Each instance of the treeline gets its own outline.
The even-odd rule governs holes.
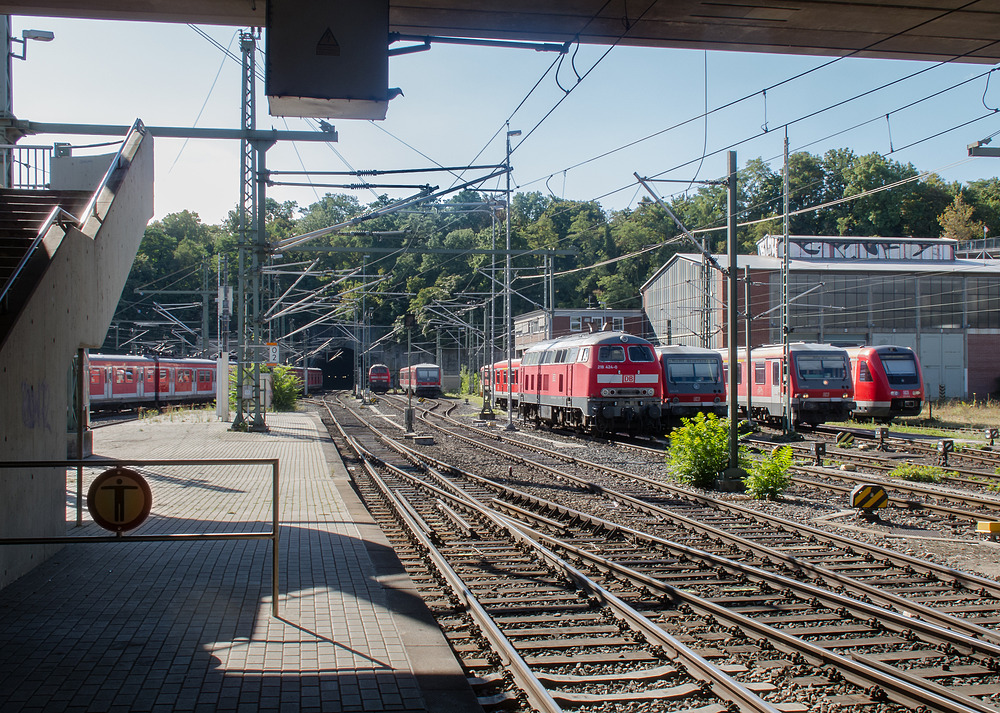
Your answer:
[[[273,332],[280,336],[325,316],[347,323],[360,318],[363,284],[368,324],[395,325],[410,311],[428,333],[449,314],[489,300],[491,275],[503,280],[504,257],[464,251],[505,249],[506,237],[504,208],[486,195],[468,189],[449,198],[381,216],[306,243],[315,251],[292,250],[273,259],[265,281],[266,305],[287,291],[307,265],[311,269],[285,301],[298,301],[308,292],[317,292],[313,306],[279,319]],[[798,235],[827,235],[949,237],[965,243],[1000,229],[1000,179],[948,184],[935,174],[922,175],[913,165],[891,161],[877,154],[859,156],[843,148],[818,156],[802,152],[789,156],[790,233]],[[554,256],[556,308],[605,305],[609,308],[641,307],[638,288],[675,253],[694,250],[670,216],[646,197],[629,210],[605,211],[597,201],[571,201],[532,192],[513,195],[511,217],[512,249],[571,249],[574,254]],[[182,211],[148,225],[115,318],[122,329],[144,322],[148,339],[170,340],[170,329],[147,326],[160,319],[154,304],[200,303],[199,290],[215,290],[221,268],[223,283],[236,286],[238,223],[235,211],[220,225],[205,225],[194,212]],[[741,253],[755,253],[757,238],[782,232],[782,176],[761,159],[754,159],[738,173],[739,240]],[[351,195],[329,194],[307,207],[267,200],[267,229],[271,242],[331,226],[390,205],[388,197],[364,205]],[[703,186],[669,199],[669,206],[686,228],[716,252],[725,251],[727,194],[724,185]],[[515,315],[544,303],[543,257],[536,255],[514,257]],[[170,311],[194,328],[202,319],[195,305],[185,311]]]

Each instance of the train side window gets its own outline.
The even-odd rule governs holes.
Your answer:
[[[858,363],[858,378],[859,382],[872,382],[873,380],[868,366],[866,362],[860,361]]]
[[[576,362],[578,358],[579,348],[574,347],[568,350],[568,354],[565,362],[572,363]]]
[[[578,355],[577,360],[579,362],[584,363],[589,361],[590,353],[590,347],[586,347],[581,349]]]
[[[781,383],[780,366],[780,362],[776,361],[772,361],[772,384],[777,385]]]
[[[124,383],[124,368],[115,368],[115,381],[119,384]]]
[[[623,347],[619,345],[603,345],[599,347],[598,356],[598,361],[603,362],[625,362],[625,351]]]
[[[542,390],[548,391],[549,385],[548,387],[549,382],[549,375],[547,374],[543,374],[542,377]]]
[[[99,384],[101,381],[101,370],[98,368],[91,368],[90,371],[90,384]]]
[[[766,381],[766,368],[765,362],[754,362],[754,384],[764,384]]]
[[[558,379],[558,390],[561,394],[562,393],[564,389],[564,376],[563,374],[559,374]]]

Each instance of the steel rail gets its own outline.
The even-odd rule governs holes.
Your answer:
[[[447,487],[441,488],[378,459],[383,466],[402,478],[430,491],[432,495],[450,500],[457,506],[471,509],[507,533],[518,542],[530,548],[553,568],[563,573],[590,596],[611,609],[651,643],[669,652],[671,660],[681,663],[690,674],[699,680],[708,682],[715,694],[721,699],[734,704],[742,711],[759,711],[763,713],[779,713],[779,709],[758,696],[728,674],[688,647],[631,606],[527,534],[518,523],[481,503],[439,473],[432,471],[430,475]],[[464,599],[473,596],[459,579],[461,590],[458,594]],[[411,450],[403,444],[396,444],[402,454]],[[375,431],[384,442],[395,440]],[[497,633],[509,642],[498,628]],[[397,494],[384,486],[392,495]]]
[[[762,545],[628,495],[566,472],[540,464],[540,468],[553,472],[586,488],[628,501],[633,505],[680,522],[703,534],[722,539],[768,558],[775,563],[802,570],[849,588],[859,593],[935,623],[940,626],[1000,644],[1000,634],[961,618],[904,598],[855,579]],[[692,493],[661,482],[545,449],[530,444],[526,447],[581,465],[613,473],[711,506],[735,511],[747,517],[762,519],[784,530],[799,531],[848,549],[871,553],[894,563],[901,560],[908,566],[946,581],[957,582],[970,589],[988,591],[992,596],[1000,597],[1000,583],[961,572],[872,545],[753,510],[739,505]],[[456,437],[483,447],[487,445],[449,431]],[[496,448],[497,452],[522,463],[526,461]],[[486,432],[487,437],[506,441],[501,435]],[[412,451],[424,459],[428,457],[418,451]],[[520,446],[526,445],[514,440]]]
[[[884,670],[838,654],[713,603],[673,587],[659,580],[550,536],[522,528],[526,526],[511,523],[525,538],[562,549],[600,569],[612,571],[641,587],[660,593],[675,601],[682,600],[699,610],[726,621],[753,636],[779,644],[778,648],[788,653],[799,653],[818,664],[832,665],[848,674],[844,677],[859,686],[878,686],[896,701],[904,700],[915,707],[928,706],[939,711],[974,711],[995,713],[995,708],[937,685],[929,687],[922,678],[895,676],[896,669]],[[603,529],[620,532],[634,538],[658,544],[686,555],[711,562],[759,581],[778,584],[799,591],[803,597],[828,599],[827,607],[855,609],[860,617],[875,616],[881,620],[892,619],[902,630],[914,628],[912,619],[813,586],[659,538],[508,488],[488,479],[448,466],[451,470],[500,490],[515,493],[533,502],[547,504],[552,510]],[[990,646],[963,636],[965,646],[985,649],[986,655],[1000,655],[1000,646]],[[953,632],[934,626],[937,643],[956,643]],[[447,493],[401,470],[401,476],[443,495]],[[563,562],[559,556],[543,547],[539,553],[549,561]],[[406,446],[401,446],[423,460],[427,457]],[[481,512],[488,509],[478,502],[474,507]],[[460,498],[461,505],[472,507],[466,498]],[[581,571],[578,576],[590,581]]]
[[[523,448],[536,451],[566,462],[587,467],[639,482],[671,495],[684,497],[696,502],[723,510],[731,510],[752,518],[768,522],[782,528],[804,532],[818,539],[828,541],[882,558],[901,563],[917,571],[933,574],[945,581],[959,583],[970,589],[988,591],[991,596],[1000,597],[1000,583],[986,578],[953,569],[931,562],[843,536],[805,524],[801,524],[729,501],[725,501],[690,491],[667,482],[579,458],[507,437],[502,434],[496,434],[459,423],[451,419],[452,423],[464,429],[468,429],[496,440],[507,440]],[[433,414],[439,418],[444,418],[438,414]],[[929,505],[921,503],[922,508]]]

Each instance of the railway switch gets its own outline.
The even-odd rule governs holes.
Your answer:
[[[874,484],[860,484],[853,489],[851,493],[851,503],[853,507],[866,511],[887,507],[888,503],[888,496],[885,490],[881,486]]]
[[[815,465],[819,466],[823,466],[823,460],[826,454],[826,444],[821,442],[813,442]]]
[[[948,454],[954,452],[954,441],[950,439],[944,439],[938,442],[938,446],[937,448],[939,456],[938,461],[941,466],[948,466]]]

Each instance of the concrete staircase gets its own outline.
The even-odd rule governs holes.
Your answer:
[[[63,209],[56,216],[57,221],[70,221],[75,224],[92,196],[90,191],[64,191],[21,189],[0,189],[0,334],[29,298],[31,291],[47,261],[40,233],[49,217],[57,207]]]

